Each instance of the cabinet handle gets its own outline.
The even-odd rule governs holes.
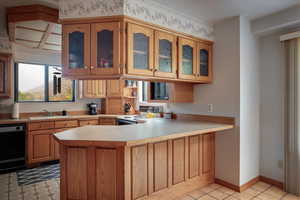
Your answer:
[[[94,66],[91,66],[91,69],[94,69]]]

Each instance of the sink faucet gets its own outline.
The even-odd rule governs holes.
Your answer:
[[[47,113],[47,116],[52,116],[52,113],[46,109],[43,109],[43,111]]]

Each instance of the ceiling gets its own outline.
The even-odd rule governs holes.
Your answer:
[[[168,7],[176,10],[181,12],[186,15],[191,15],[194,17],[210,23],[215,23],[229,17],[243,15],[241,16],[246,16],[252,19],[256,19],[282,10],[296,5],[300,4],[300,0],[153,0]]]

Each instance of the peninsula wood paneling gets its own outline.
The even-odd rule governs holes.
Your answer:
[[[173,180],[173,184],[175,184],[183,182],[185,179],[185,139],[183,138],[179,138],[181,139],[177,139],[173,140]]]
[[[87,170],[87,149],[85,148],[68,148],[67,151],[67,175],[66,173],[67,182],[71,183],[73,184],[67,184],[67,199],[78,200],[84,200],[88,199],[87,190],[88,185],[87,178],[88,177]]]
[[[116,200],[116,182],[117,176],[116,172],[117,164],[117,153],[115,149],[97,149],[96,152],[96,199],[99,200]]]
[[[155,143],[154,146],[154,191],[156,192],[160,190],[164,189],[168,187],[168,141],[164,141],[164,142]]]
[[[189,137],[189,178],[196,177],[194,176],[199,176],[200,168],[199,170],[200,164],[200,159],[199,161],[200,155],[200,149],[199,136],[193,136]]]
[[[211,173],[214,173],[214,155],[215,151],[214,142],[214,134],[205,134],[207,135],[203,135],[202,144],[203,150],[202,148],[203,153],[202,166],[202,173],[203,175]]]
[[[148,181],[147,176],[148,172],[147,153],[148,155],[147,145],[140,145],[142,146],[137,146],[132,148],[131,157],[131,162],[132,186],[132,199],[136,199],[148,195]]]

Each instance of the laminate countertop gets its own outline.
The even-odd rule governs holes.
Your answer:
[[[0,119],[0,125],[3,124],[12,124],[23,123],[34,122],[45,121],[62,120],[77,119],[81,119],[100,118],[116,118],[121,117],[121,118],[125,116],[131,116],[129,115],[117,115],[103,114],[99,114],[97,115],[77,115],[59,116],[47,116],[33,117],[21,119]]]
[[[105,145],[105,143],[115,146],[129,146],[142,144],[150,142],[154,142],[171,139],[194,135],[210,133],[232,129],[234,125],[194,120],[187,120],[179,119],[175,120],[158,118],[146,119],[145,123],[117,126],[88,126],[71,129],[55,134],[56,140],[62,144],[69,145],[81,145],[85,146],[94,145]]]

